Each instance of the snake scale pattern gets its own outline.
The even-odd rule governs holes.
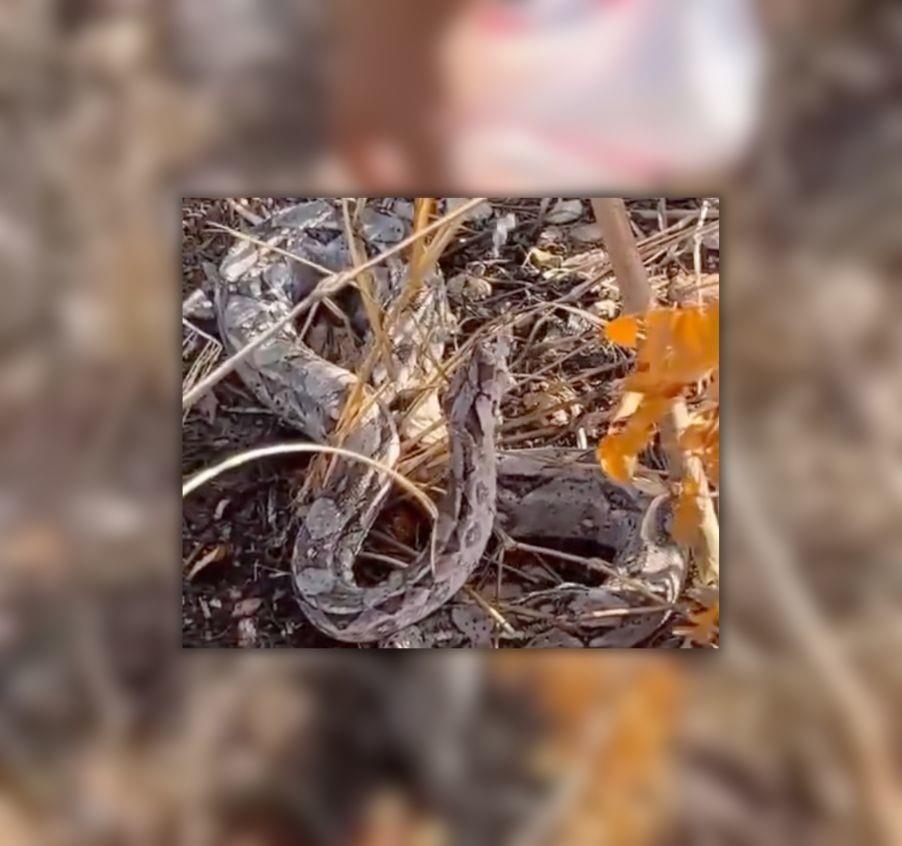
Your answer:
[[[683,556],[660,536],[648,537],[642,530],[649,502],[643,495],[605,480],[594,463],[578,450],[523,450],[495,453],[495,428],[508,379],[506,364],[510,340],[502,334],[477,342],[455,372],[443,397],[441,436],[448,439],[449,468],[431,544],[411,565],[393,570],[377,584],[365,584],[354,572],[359,553],[390,492],[391,480],[368,464],[342,460],[334,462],[324,477],[300,488],[296,502],[298,527],[291,560],[297,599],[306,618],[324,633],[340,641],[392,643],[447,604],[474,573],[496,527],[513,537],[590,540],[616,551],[615,566],[660,590],[663,601],[674,601],[686,575]],[[287,425],[319,443],[329,442],[351,390],[362,392],[365,409],[342,446],[392,467],[400,456],[399,426],[409,426],[410,418],[395,411],[405,391],[434,377],[436,364],[455,332],[440,273],[436,270],[392,332],[392,365],[373,370],[373,385],[360,386],[353,370],[328,360],[301,340],[300,330],[290,321],[239,365],[238,373],[251,391]],[[227,350],[233,353],[285,315],[322,278],[319,270],[239,238],[216,272],[216,309],[220,333]],[[312,200],[284,209],[255,227],[251,236],[337,273],[353,265],[339,200]],[[355,222],[360,241],[372,255],[401,240],[410,230],[409,204],[399,199],[367,204]],[[390,258],[373,272],[374,289],[384,308],[396,298],[405,279],[405,264]],[[358,355],[365,356],[374,342],[361,320],[358,333],[366,336]],[[662,624],[662,614],[642,618],[649,633]]]

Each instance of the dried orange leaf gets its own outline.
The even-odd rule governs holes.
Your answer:
[[[657,424],[668,410],[669,404],[668,400],[642,398],[634,414],[624,421],[618,421],[615,425],[620,426],[619,430],[611,432],[603,439],[598,449],[598,458],[605,473],[620,483],[629,483],[634,475],[638,455],[646,446],[654,435]]]
[[[665,396],[674,396],[686,386],[696,383],[713,372],[718,366],[718,308],[716,304],[688,309],[656,309],[646,316],[646,336],[641,343],[635,372],[628,381],[626,388],[644,393]]]
[[[613,422],[619,421],[632,416],[638,409],[644,398],[643,394],[635,392],[627,391],[623,395],[617,409],[612,418]]]
[[[611,478],[624,484],[628,484],[633,476],[637,461],[636,453],[630,453],[625,450],[622,437],[617,434],[605,436],[599,445],[597,453],[599,461],[604,472]]]
[[[686,624],[674,628],[674,633],[687,638],[695,645],[706,646],[716,643],[719,637],[719,600],[716,596],[710,604],[703,605],[700,609],[689,612]]]
[[[611,342],[619,345],[633,348],[637,346],[639,324],[637,318],[631,315],[623,315],[608,323],[605,330],[607,339]]]

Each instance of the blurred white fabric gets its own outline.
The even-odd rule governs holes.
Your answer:
[[[764,57],[762,38],[749,3],[744,0],[529,0],[515,3],[502,0],[478,0],[449,33],[444,54],[453,117],[452,172],[454,181],[492,192],[516,184],[520,191],[555,181],[562,190],[599,186],[635,190],[659,190],[663,181],[681,181],[728,167],[744,152],[756,123]]]

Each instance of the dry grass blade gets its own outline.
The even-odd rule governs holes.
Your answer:
[[[358,380],[349,394],[335,430],[337,442],[341,443],[347,434],[368,410],[373,400],[366,402],[366,388],[378,357],[382,356],[386,372],[393,376],[394,369],[391,357],[390,341],[388,336],[396,320],[398,311],[395,301],[386,318],[385,325],[377,341],[357,372]],[[399,299],[404,299],[411,288],[414,295],[421,285],[425,267],[423,260],[425,248],[425,236],[412,244],[407,284]],[[415,235],[426,229],[433,202],[430,198],[416,198],[415,203],[413,230]]]
[[[640,593],[655,604],[661,604],[662,597],[654,592],[642,582],[619,572],[612,566],[598,558],[587,558],[575,555],[551,548],[539,546],[523,542],[507,539],[507,547],[539,555],[545,555],[581,565],[593,570],[600,572]]]
[[[315,304],[336,293],[352,282],[361,273],[379,264],[387,258],[400,252],[410,245],[453,220],[464,215],[483,202],[486,198],[474,198],[423,229],[404,239],[375,257],[348,271],[324,277],[311,293],[267,329],[254,338],[182,396],[183,408],[188,409],[203,395],[229,374],[257,348],[275,335],[286,325],[305,312]],[[289,258],[299,258],[288,253]]]
[[[202,338],[204,344],[193,360],[182,382],[182,392],[188,391],[211,371],[222,353],[222,344],[217,340],[184,318],[182,322],[187,329],[183,343],[183,359],[187,358]],[[187,416],[189,409],[185,409],[183,413],[183,422]]]
[[[383,328],[383,317],[376,293],[373,276],[369,270],[361,273],[357,280],[357,285],[368,321],[372,330],[375,348],[380,352],[387,373],[392,373],[392,361],[389,341]],[[359,236],[351,217],[347,198],[342,198],[341,203],[346,236],[352,260],[356,266],[364,262],[365,255]],[[362,207],[358,206],[358,214]]]
[[[405,312],[415,300],[422,287],[423,281],[437,263],[441,253],[460,225],[461,210],[468,210],[474,206],[474,200],[465,203],[432,224],[428,224],[428,217],[434,201],[430,198],[418,198],[415,208],[415,230],[412,236],[423,236],[414,242],[414,250],[404,288],[389,310],[384,323],[384,331],[389,335]],[[369,409],[375,397],[367,398],[365,387],[372,374],[377,358],[377,350],[375,346],[356,373],[358,380],[350,394],[336,429],[339,444]],[[426,247],[425,236],[431,232],[436,232],[433,241]],[[421,351],[427,352],[428,338],[421,338]],[[432,361],[444,378],[446,372],[440,363]]]
[[[424,494],[416,484],[394,469],[369,457],[343,448],[314,444],[283,443],[252,449],[235,454],[208,468],[199,472],[183,483],[182,496],[186,497],[213,479],[230,470],[260,459],[280,455],[299,453],[331,454],[363,463],[389,476],[419,503],[433,520],[437,518],[437,508],[430,498]]]
[[[410,266],[410,285],[418,291],[425,270],[424,257],[427,246],[425,238],[414,243],[411,251]],[[415,232],[425,228],[434,209],[435,203],[434,198],[416,198],[413,224],[413,228]]]
[[[464,590],[493,620],[502,629],[510,636],[517,636],[518,632],[502,614],[499,610],[482,597],[477,591],[465,585]]]

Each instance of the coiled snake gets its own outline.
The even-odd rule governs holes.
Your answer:
[[[457,369],[443,398],[444,426],[450,459],[446,486],[430,548],[404,569],[396,569],[376,585],[361,584],[354,571],[359,552],[389,492],[391,482],[370,465],[342,460],[314,488],[307,486],[297,496],[298,529],[292,552],[293,579],[300,608],[311,623],[334,639],[353,642],[380,641],[420,622],[447,603],[475,571],[491,536],[500,504],[499,526],[514,537],[586,537],[618,551],[615,563],[626,573],[658,573],[665,599],[674,600],[681,587],[685,566],[675,548],[639,535],[648,499],[604,480],[598,468],[579,461],[579,450],[529,450],[495,454],[495,428],[502,396],[507,386],[508,339],[500,334],[473,344],[471,354]],[[363,392],[365,409],[342,445],[390,467],[399,458],[401,438],[391,406],[405,390],[432,377],[453,330],[440,276],[437,271],[393,330],[391,367],[374,370],[377,392],[359,384],[353,371],[327,360],[302,341],[298,329],[290,322],[239,365],[239,374],[252,391],[288,425],[324,444],[331,436],[352,388]],[[239,239],[219,267],[215,301],[220,332],[227,350],[239,350],[310,292],[320,276],[312,267]],[[314,200],[280,211],[253,229],[254,238],[336,272],[352,265],[339,201]],[[367,206],[358,221],[360,241],[375,252],[400,240],[409,231],[403,201],[384,201],[381,211]],[[386,305],[396,296],[406,274],[403,263],[391,260],[373,274],[377,296]]]

